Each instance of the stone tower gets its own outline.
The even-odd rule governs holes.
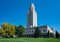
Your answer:
[[[38,27],[37,26],[37,14],[35,10],[35,7],[33,3],[31,3],[27,16],[27,27],[26,28]]]

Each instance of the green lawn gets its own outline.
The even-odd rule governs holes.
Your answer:
[[[0,38],[0,42],[60,42],[60,39],[58,38],[59,39],[53,38]]]

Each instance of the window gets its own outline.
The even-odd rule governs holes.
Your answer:
[[[29,33],[29,30],[26,32]]]
[[[33,34],[33,29],[32,32]]]
[[[28,30],[29,35],[31,32],[31,30]]]
[[[28,32],[29,34],[29,31]]]
[[[46,32],[45,28],[44,31],[45,32]]]

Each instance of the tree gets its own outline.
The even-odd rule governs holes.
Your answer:
[[[6,33],[4,29],[3,31],[2,27],[0,30],[0,34],[1,36],[5,36]]]
[[[15,35],[17,35],[18,28],[19,27],[15,26]]]
[[[41,32],[40,31],[38,27],[36,27],[35,30],[34,36],[35,38],[39,37]]]
[[[50,33],[48,29],[47,37],[48,35],[48,39],[50,37]]]
[[[14,25],[10,25],[11,33],[11,35],[15,35],[16,29],[15,31],[15,26]]]
[[[11,24],[7,23],[3,23],[2,26],[3,30],[5,30],[7,36],[14,35],[15,35],[15,26]]]
[[[17,28],[17,35],[20,37],[22,37],[25,30],[25,28],[21,25],[20,24]]]
[[[56,30],[56,38],[59,38],[59,34]]]

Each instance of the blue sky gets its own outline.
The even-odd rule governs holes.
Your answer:
[[[0,25],[5,22],[6,22],[19,26],[17,25],[21,25],[20,24],[26,27],[26,18],[27,12],[29,9],[30,4],[33,3],[34,3],[37,13],[38,19],[38,26],[45,25],[50,25],[48,26],[52,27],[59,32],[60,32],[60,0],[0,0]]]

